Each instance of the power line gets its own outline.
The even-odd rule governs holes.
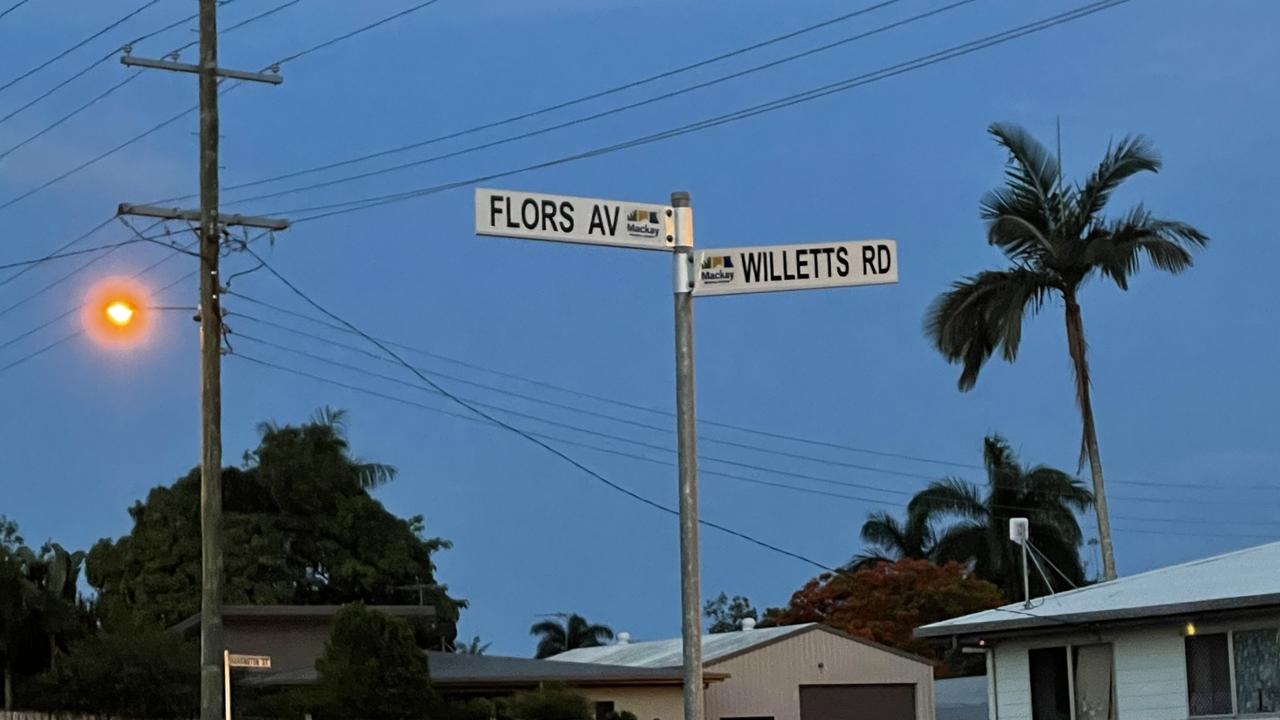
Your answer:
[[[50,255],[59,253],[67,249],[92,236],[103,229],[113,221],[115,217],[109,217],[88,231],[80,235],[52,251]],[[0,287],[6,285],[27,272],[35,266],[28,266],[4,279],[0,281]]]
[[[0,265],[0,270],[5,270],[39,264],[53,260],[69,258],[110,249],[116,249],[141,242],[153,241],[154,238],[138,237],[122,241],[77,250],[45,255],[39,258]]]
[[[114,252],[115,248],[104,250],[99,257],[90,259],[62,276],[23,298],[5,307],[0,309],[0,317],[5,315],[33,300],[91,266],[97,261]],[[147,232],[164,222],[163,221],[158,221],[148,227]],[[37,266],[33,264],[23,270]],[[71,244],[69,242],[64,248]]]
[[[143,73],[136,71],[121,81],[55,121],[0,153],[0,161],[18,150],[46,134],[119,90],[130,83]]]
[[[280,65],[287,63],[339,43],[416,12],[435,4],[439,0],[427,0],[402,11],[398,12],[339,36],[315,45],[278,60],[275,64]]]
[[[127,52],[140,43],[198,18],[198,14],[193,14],[160,28],[141,35],[127,42],[120,49],[115,49],[68,77],[40,95],[6,115],[0,119],[1,124],[32,107],[109,60],[115,57],[120,50]],[[223,0],[218,5],[223,6],[231,4],[237,0]]]
[[[492,426],[497,425],[484,419],[413,401],[398,395],[383,392],[307,372],[294,367],[288,367],[236,351],[232,356],[255,364],[356,392],[458,419]],[[783,483],[779,483],[718,471],[700,469],[700,474],[725,478],[748,483],[878,505],[885,507],[896,507],[887,500],[812,489]],[[534,437],[612,455],[673,468],[672,462],[541,433],[521,431]],[[1182,533],[1173,531],[1127,530],[1132,532],[1162,535],[1201,537],[1251,538],[1273,536],[1261,535],[1199,533]],[[1023,507],[997,505],[997,509],[1025,511]],[[995,519],[1008,519],[1014,515],[992,515]],[[414,386],[421,390],[435,392],[425,386]],[[1142,518],[1116,518],[1139,521]]]
[[[958,0],[947,5],[813,48],[778,59],[705,81],[550,126],[513,135],[426,158],[389,167],[279,191],[242,198],[226,203],[230,205],[268,199],[310,190],[343,184],[420,166],[515,142],[593,121],[711,87],[785,64],[921,21],[929,18],[974,3],[978,0]]]
[[[262,179],[228,186],[222,189],[228,192],[314,173],[345,166],[430,145],[521,121],[605,97],[704,67],[866,14],[879,9],[895,4],[901,0],[887,0],[815,24],[702,60],[640,79],[541,108],[477,126],[416,142],[348,159]],[[194,196],[189,195],[154,201],[159,204],[187,199]]]
[[[505,372],[431,351],[379,337],[382,342],[394,347],[469,369],[530,384],[590,400],[666,417],[674,417],[674,412],[628,402],[605,396],[586,392],[513,373]],[[767,431],[736,424],[700,419],[699,423],[714,427],[844,451],[903,460],[972,469],[984,469],[980,466],[905,454],[817,440]],[[229,290],[227,294],[274,311],[304,320],[348,334],[356,334],[346,328],[254,298],[238,291]],[[310,335],[302,331],[266,321],[237,312],[233,314],[251,320],[285,329],[296,334],[307,335],[339,347],[350,347],[327,338]]]
[[[219,30],[219,37],[274,15],[284,10],[301,2],[303,0],[288,0],[288,1],[267,10],[261,13],[226,27]],[[178,54],[199,44],[199,40],[194,40],[174,50],[171,54]],[[198,14],[192,17],[198,17]]]
[[[15,4],[0,12],[0,19],[1,19],[19,8],[26,4],[30,0],[18,0]]]
[[[671,454],[671,448],[574,425],[492,404],[473,398],[461,398],[467,402],[488,409],[564,429]],[[428,392],[436,392],[430,388],[295,348],[238,332],[233,334],[248,341],[377,379]],[[826,478],[740,462],[730,459],[700,454],[699,459],[799,479],[914,498],[915,493]],[[670,428],[658,427],[574,407],[551,403],[560,408],[617,422],[633,424],[659,432],[670,432]],[[1214,521],[1191,520],[1169,517],[1118,517],[1118,519],[1185,524],[1218,524]],[[418,367],[421,372],[432,372],[433,376],[476,386],[505,395],[513,394],[508,391]],[[321,337],[299,332],[299,334],[324,342],[351,349],[382,361],[387,359],[364,350],[333,342]],[[728,443],[733,446],[764,453],[776,453],[774,450],[737,443]],[[824,459],[783,453],[789,456],[822,464],[834,464]],[[1280,523],[1243,521],[1239,524],[1276,526]],[[543,402],[542,398],[519,394],[514,395],[534,402]],[[1012,510],[1024,510],[1018,506],[999,505],[992,506]],[[855,468],[883,472],[883,469],[854,466]],[[1143,500],[1118,495],[1117,500]],[[292,329],[272,323],[266,323],[288,331]],[[922,475],[910,475],[927,480],[932,478]],[[1200,505],[1200,501],[1187,500],[1178,502],[1190,502]],[[239,313],[234,316],[256,319]]]
[[[0,92],[2,92],[15,84],[40,71],[84,46],[90,42],[131,19],[137,15],[160,2],[160,0],[149,0],[141,6],[58,54],[52,58],[10,80],[4,84],[0,86]]]
[[[28,191],[0,204],[0,210],[6,209],[86,169],[197,111],[199,106],[192,106],[140,134]],[[372,24],[348,33],[277,61],[264,68],[264,72],[352,37],[439,1],[432,0],[417,7],[401,12]],[[224,94],[241,86],[243,82],[237,81],[220,92]],[[269,13],[265,13],[258,17],[265,17]]]
[[[637,501],[664,512],[679,517],[678,511],[628,489],[592,469],[561,450],[486,412],[466,402],[439,385],[406,361],[396,352],[342,318],[323,307],[277,271],[249,247],[244,250],[254,257],[267,271],[307,304],[333,320],[346,326],[374,345],[448,399],[474,414],[522,437],[580,470],[601,483]],[[810,564],[825,570],[833,570],[824,564],[741,532],[716,523],[700,519],[699,523],[759,546]]]
[[[1102,0],[1066,12],[875,71],[768,102],[620,143],[514,169],[429,187],[329,204],[291,209],[272,214],[298,215],[314,213],[293,219],[294,224],[360,211],[435,194],[492,180],[596,157],[677,137],[785,108],[933,65],[1052,28],[1126,3],[1132,0]]]

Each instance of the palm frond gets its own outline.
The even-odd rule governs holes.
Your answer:
[[[1010,154],[1011,161],[1006,172],[1006,187],[1014,193],[1035,200],[1045,221],[1043,227],[1052,227],[1055,223],[1055,197],[1058,193],[1060,173],[1058,159],[1026,130],[1019,126],[1007,123],[993,123],[987,130]]]
[[[930,519],[950,515],[977,521],[984,520],[989,514],[979,489],[972,484],[959,478],[949,477],[931,483],[928,487],[914,495],[908,505],[908,513]]]
[[[906,545],[906,532],[902,525],[894,516],[884,511],[878,511],[870,514],[862,526],[860,532],[861,539],[869,545],[891,553],[901,553]]]
[[[397,469],[391,465],[379,463],[356,463],[353,467],[360,489],[369,490],[390,482],[396,477]]]
[[[1028,485],[1037,493],[1047,497],[1051,497],[1077,511],[1083,512],[1093,507],[1094,499],[1092,492],[1079,480],[1069,474],[1057,469],[1041,465],[1030,469],[1026,474]]]
[[[949,528],[939,537],[934,554],[934,561],[940,564],[954,562],[986,568],[989,564],[989,550],[987,540],[988,529],[985,524],[977,522],[957,523]],[[988,573],[980,571],[979,575],[985,579],[991,579]]]
[[[1103,159],[1086,181],[1078,190],[1076,201],[1078,227],[1083,228],[1092,223],[1094,216],[1102,210],[1109,200],[1112,192],[1126,179],[1140,172],[1158,172],[1161,167],[1161,160],[1154,148],[1146,138],[1140,135],[1132,135],[1124,138],[1117,144],[1109,146]]]
[[[1083,261],[1109,278],[1121,289],[1128,289],[1128,278],[1138,270],[1141,256],[1145,254],[1151,265],[1161,270],[1176,274],[1193,266],[1192,250],[1203,248],[1208,244],[1208,236],[1186,222],[1156,218],[1140,203],[1122,217],[1106,225],[1095,225],[1087,238]]]
[[[953,283],[952,289],[939,296],[928,309],[925,321],[925,333],[948,362],[963,365],[958,385],[963,392],[972,388],[983,365],[998,348],[1007,362],[1016,359],[1022,332],[1022,325],[1026,315],[1037,313],[1051,293],[1057,289],[1057,280],[1051,274],[1027,268],[1017,267],[1006,270],[982,272]]]

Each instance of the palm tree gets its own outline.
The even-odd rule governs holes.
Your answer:
[[[535,657],[540,659],[578,648],[601,646],[614,638],[614,631],[605,625],[591,624],[578,614],[558,613],[554,616],[564,621],[546,620],[534,624],[530,629],[530,634],[540,638],[538,643]]]
[[[984,463],[988,483],[985,491],[956,477],[936,481],[914,496],[908,506],[908,516],[939,530],[931,558],[939,563],[955,561],[972,565],[974,574],[999,586],[1009,599],[1022,595],[1020,549],[1008,537],[1008,519],[1015,517],[1029,518],[1033,548],[1053,565],[1043,570],[1052,577],[1061,571],[1069,582],[1077,586],[1086,583],[1079,550],[1083,537],[1075,512],[1085,512],[1093,503],[1093,496],[1082,483],[1063,471],[1042,465],[1023,467],[1005,439],[995,434],[984,439]],[[1049,589],[1033,567],[1033,592],[1041,596]]]
[[[860,535],[867,548],[852,559],[848,566],[850,570],[862,569],[884,562],[890,562],[902,559],[928,559],[932,554],[936,539],[927,517],[921,514],[909,514],[904,523],[885,511],[877,511],[870,514],[861,529]]]
[[[1101,215],[1113,191],[1127,178],[1142,172],[1159,172],[1161,161],[1143,136],[1129,136],[1109,148],[1100,163],[1083,184],[1065,185],[1058,161],[1022,127],[994,123],[988,130],[1010,154],[1005,184],[982,198],[982,216],[988,223],[987,240],[1005,253],[1013,267],[984,271],[955,282],[950,290],[939,296],[926,314],[926,333],[946,360],[963,365],[958,385],[963,392],[972,388],[984,363],[998,349],[1007,362],[1016,360],[1025,315],[1037,313],[1048,299],[1060,298],[1064,306],[1067,339],[1082,422],[1081,467],[1086,456],[1090,465],[1105,579],[1116,577],[1104,484],[1090,393],[1090,379],[1079,294],[1083,282],[1100,274],[1125,291],[1144,254],[1153,267],[1175,274],[1193,266],[1192,250],[1205,246],[1209,238],[1187,223],[1155,217],[1140,204],[1110,221]]]

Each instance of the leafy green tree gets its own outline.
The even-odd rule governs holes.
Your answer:
[[[581,615],[560,613],[556,616],[561,620],[545,620],[534,624],[530,629],[530,634],[539,638],[535,657],[540,659],[578,648],[601,646],[614,638],[614,631],[608,626],[588,623]]]
[[[861,553],[855,556],[849,565],[851,569],[863,569],[884,562],[892,562],[903,559],[928,559],[932,554],[937,540],[927,517],[921,514],[908,514],[905,523],[885,511],[877,511],[870,514],[861,529],[860,535],[867,548]]]
[[[425,537],[423,517],[400,518],[387,511],[369,492],[394,478],[394,468],[353,458],[345,437],[341,413],[326,410],[301,426],[260,425],[260,445],[245,455],[244,466],[223,471],[225,602],[235,604],[340,604],[353,601],[388,604],[418,603],[420,586],[427,602],[436,607],[440,621],[435,637],[423,640],[434,648],[453,641],[460,602],[450,599],[445,588],[434,584],[433,553],[451,546],[442,539]],[[171,486],[155,488],[129,511],[134,523],[131,533],[115,541],[101,540],[89,551],[87,579],[98,592],[99,609],[109,621],[116,616],[135,617],[166,627],[198,612],[200,602],[199,472],[197,468]]]
[[[415,643],[411,629],[406,621],[366,608],[360,603],[353,603],[342,608],[336,615],[323,655],[316,663],[320,678],[317,688],[320,716],[324,718],[371,720],[413,720],[427,717],[434,703],[430,683],[427,655]]]
[[[66,656],[53,668],[36,680],[26,694],[23,705],[48,712],[80,712],[99,716],[166,719],[195,717],[199,707],[198,642],[147,624],[105,630],[72,643]]]
[[[991,435],[984,440],[984,465],[988,476],[985,490],[955,477],[935,481],[914,496],[908,506],[908,515],[939,529],[931,559],[942,564],[951,561],[972,565],[975,576],[992,582],[1009,598],[1022,597],[1020,548],[1008,539],[1009,518],[1022,517],[1030,519],[1032,545],[1075,586],[1086,583],[1080,551],[1083,536],[1075,513],[1089,510],[1094,496],[1079,481],[1063,471],[1042,465],[1030,467],[1021,465],[1005,438]],[[1043,596],[1049,589],[1033,568],[1032,591]],[[1054,568],[1046,567],[1046,573],[1055,573]]]
[[[710,621],[707,632],[713,634],[737,631],[742,629],[744,619],[759,620],[759,615],[748,598],[741,596],[734,596],[731,601],[728,596],[722,592],[714,600],[709,600],[704,603],[703,613]]]
[[[536,690],[518,694],[514,696],[504,704],[503,714],[513,720],[593,720],[593,709],[588,700],[583,696],[562,685],[548,684]]]
[[[1002,270],[989,270],[961,279],[935,301],[926,315],[926,333],[946,360],[963,365],[958,385],[963,392],[972,388],[985,361],[998,350],[1009,363],[1017,358],[1025,316],[1036,314],[1051,298],[1063,301],[1068,349],[1075,377],[1076,399],[1082,418],[1082,458],[1089,458],[1106,580],[1116,576],[1090,386],[1090,377],[1079,294],[1085,281],[1101,275],[1127,291],[1130,277],[1138,270],[1143,256],[1157,269],[1177,274],[1193,266],[1192,251],[1208,244],[1207,236],[1186,222],[1156,217],[1140,204],[1111,220],[1102,215],[1112,193],[1127,179],[1141,172],[1158,172],[1162,163],[1149,142],[1141,136],[1127,137],[1109,148],[1100,163],[1083,184],[1068,185],[1062,180],[1059,160],[1023,129],[1014,125],[994,124],[988,130],[1010,155],[1005,183],[982,198],[982,216],[988,223],[987,240],[1006,254],[1013,266]]]

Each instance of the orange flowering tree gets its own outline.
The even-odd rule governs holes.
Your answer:
[[[794,593],[786,607],[767,610],[765,622],[772,625],[787,625],[813,622],[822,623],[847,633],[933,659],[940,657],[927,642],[913,637],[913,630],[919,626],[995,607],[1005,602],[1000,590],[993,584],[970,575],[962,565],[954,562],[939,566],[927,560],[905,559],[894,562],[883,562],[851,572],[823,573]]]

